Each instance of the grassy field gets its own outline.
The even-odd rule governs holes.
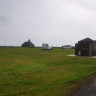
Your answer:
[[[74,50],[72,49],[67,50],[59,48],[55,48],[52,50],[48,50],[44,51],[40,48],[0,48],[0,96],[66,96],[66,89],[69,93],[70,91],[70,87],[75,87],[72,84],[79,81],[92,74],[96,73],[96,59],[92,58],[74,57],[69,57],[65,55],[74,54]]]

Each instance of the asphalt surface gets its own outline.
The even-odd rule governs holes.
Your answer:
[[[72,96],[96,96],[96,77],[93,81],[88,84],[84,86],[77,92]]]

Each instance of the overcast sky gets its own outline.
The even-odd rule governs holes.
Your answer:
[[[94,40],[96,40],[96,0],[0,0],[0,45],[9,45],[16,45],[20,46],[23,42],[28,40],[29,39],[37,46],[41,46],[42,43],[48,43],[49,45],[58,46],[67,45],[65,44],[74,45],[79,40],[89,37],[93,39]]]

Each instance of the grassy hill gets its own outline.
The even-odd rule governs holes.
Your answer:
[[[86,77],[92,74],[96,73],[96,59],[92,58],[74,57],[69,57],[65,55],[74,54],[74,50],[72,49],[67,50],[59,48],[53,48],[53,50],[46,50],[44,51],[40,48],[0,48],[0,96],[67,96],[67,93],[70,92],[70,88],[73,89],[75,85],[75,82],[78,82],[82,80]]]

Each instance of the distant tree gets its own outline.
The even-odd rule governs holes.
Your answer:
[[[25,42],[20,46],[24,47],[28,47],[32,48],[36,46],[30,41],[30,38],[29,40]]]

